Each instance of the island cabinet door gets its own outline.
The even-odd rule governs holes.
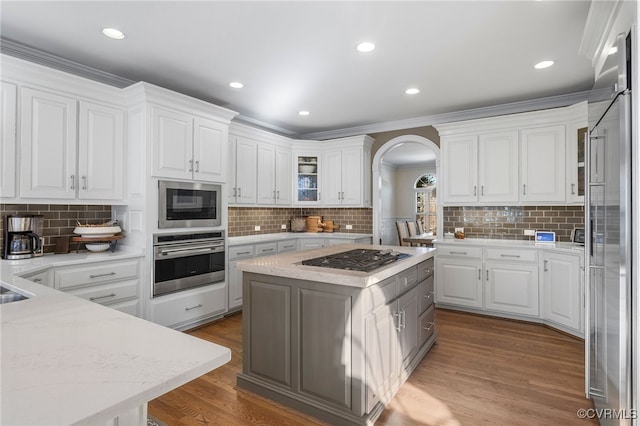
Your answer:
[[[248,313],[245,309],[245,316],[244,332],[246,337],[243,348],[245,356],[243,370],[272,381],[287,388],[291,388],[291,287],[258,281],[250,279],[245,282],[244,297],[248,302]]]
[[[299,378],[300,393],[306,394],[312,397],[348,410],[352,410],[352,302],[352,294],[343,294],[303,288],[299,293],[299,322],[300,326],[299,341],[300,360],[299,369]]]

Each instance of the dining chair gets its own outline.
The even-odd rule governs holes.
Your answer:
[[[412,237],[417,235],[416,223],[413,221],[408,221],[406,222],[407,226],[409,235],[410,236]]]
[[[411,246],[411,244],[403,241],[403,238],[405,238],[409,236],[407,229],[407,225],[405,221],[396,221],[396,226],[398,235],[399,245],[402,246]]]
[[[423,223],[421,220],[418,220],[417,223],[418,233],[421,234],[425,233],[425,231]]]

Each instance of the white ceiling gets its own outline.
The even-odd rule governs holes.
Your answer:
[[[0,28],[1,39],[39,50],[134,81],[143,80],[239,111],[243,119],[263,124],[295,137],[315,136],[338,129],[347,129],[585,91],[592,86],[593,72],[589,61],[578,53],[589,6],[589,1],[374,1],[253,1],[47,1],[43,2],[2,0]],[[126,34],[125,40],[109,40],[101,34],[102,27],[116,27]],[[378,49],[368,54],[357,53],[354,46],[364,40],[374,41]],[[544,59],[553,59],[556,65],[544,70],[535,70],[532,65]],[[418,87],[422,92],[412,97],[403,93],[407,87]],[[244,90],[231,89],[227,83],[238,80],[245,84]],[[310,116],[298,117],[298,110],[310,110]]]

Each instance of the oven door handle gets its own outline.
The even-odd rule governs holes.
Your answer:
[[[224,249],[221,250],[220,247],[201,246],[199,247],[194,247],[174,249],[160,249],[156,255],[156,259],[160,258],[179,257],[185,257],[200,254],[220,252],[224,252]]]

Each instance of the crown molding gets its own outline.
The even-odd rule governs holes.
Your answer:
[[[0,52],[5,54],[48,67],[113,86],[123,88],[135,83],[134,81],[94,68],[83,65],[48,53],[4,38],[0,37]]]
[[[560,95],[525,101],[516,102],[453,112],[382,123],[306,134],[301,136],[306,139],[324,140],[353,135],[378,133],[383,132],[409,129],[447,123],[526,112],[570,106],[588,99],[589,91],[585,91],[564,95]]]

